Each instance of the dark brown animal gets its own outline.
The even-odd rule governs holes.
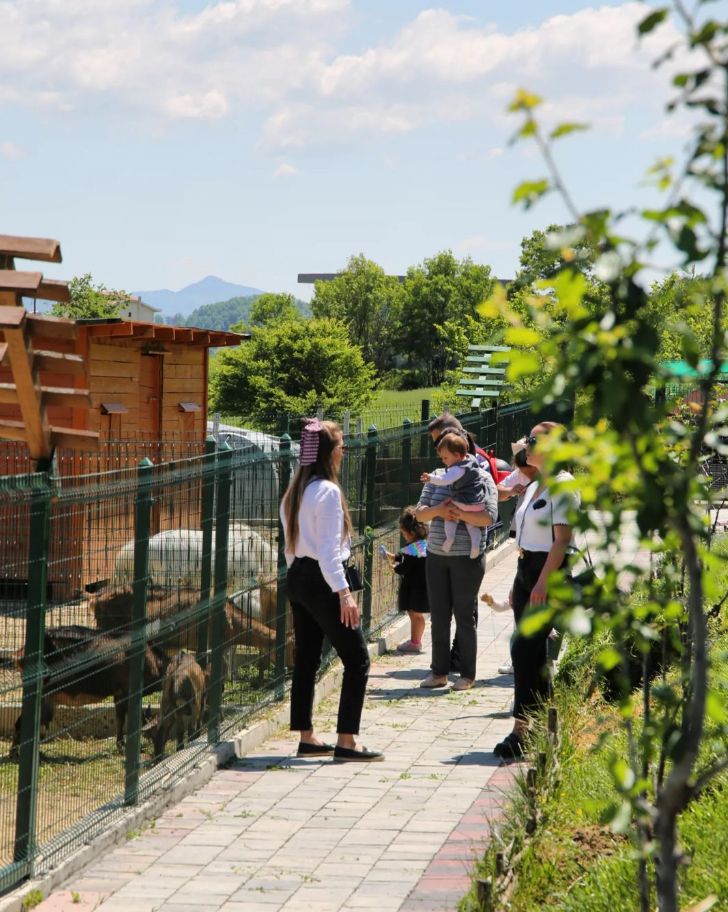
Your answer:
[[[226,646],[245,645],[260,650],[262,666],[273,661],[275,646],[275,587],[262,585],[259,590],[252,590],[226,600],[224,608],[224,622],[223,641]],[[199,601],[199,593],[195,590],[176,589],[172,590],[151,586],[147,598],[148,637],[150,641],[169,649],[185,649],[194,652],[198,651],[198,620],[179,616],[194,609]],[[98,628],[108,632],[127,632],[130,628],[133,610],[133,591],[128,588],[102,590],[93,598],[92,607]],[[155,621],[165,625],[164,633],[155,628]],[[208,624],[207,643],[211,643],[211,630]],[[289,645],[289,665],[293,663]],[[167,622],[172,622],[171,627],[167,627]],[[264,620],[258,619],[262,613]],[[289,627],[289,644],[291,639]]]
[[[80,706],[98,702],[110,696],[114,698],[117,747],[123,749],[130,681],[130,639],[128,635],[114,636],[80,624],[47,629],[44,637],[43,660],[47,670],[42,687],[41,722],[44,727],[52,721],[56,705]],[[159,647],[148,645],[144,654],[143,694],[161,690],[167,663],[166,655]],[[10,754],[16,756],[20,739],[22,714],[16,722]],[[22,651],[18,656],[18,665],[22,672],[24,662]]]
[[[200,730],[205,700],[208,676],[191,654],[182,651],[172,658],[168,666],[163,685],[159,721],[153,736],[156,760],[164,755],[165,745],[170,736],[175,736],[178,751],[184,746],[185,736],[189,742]]]

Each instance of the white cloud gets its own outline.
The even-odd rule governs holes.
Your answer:
[[[25,151],[15,143],[11,141],[0,141],[0,157],[10,160],[15,160],[24,157]]]
[[[295,166],[289,163],[281,163],[276,169],[274,173],[274,177],[286,178],[295,176],[299,173],[299,169]]]
[[[549,99],[542,112],[546,120],[587,120],[600,130],[621,132],[627,108],[638,107],[649,112],[645,129],[655,120],[664,96],[664,75],[651,72],[648,63],[676,36],[670,28],[661,28],[638,49],[634,26],[645,11],[641,2],[583,9],[573,14],[555,16],[536,26],[505,33],[442,9],[424,9],[392,38],[353,54],[336,52],[353,0],[214,0],[198,13],[186,13],[169,0],[0,0],[0,103],[70,111],[103,108],[129,120],[146,114],[159,121],[224,119],[251,110],[262,115],[261,141],[271,151],[410,132],[424,126],[472,121],[493,122],[504,132],[508,129],[503,109],[517,86],[525,85]]]

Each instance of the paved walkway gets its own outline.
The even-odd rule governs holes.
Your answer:
[[[38,912],[189,912],[346,912],[374,908],[379,912],[442,912],[453,909],[470,884],[469,873],[487,838],[490,821],[496,819],[514,770],[498,765],[491,748],[510,730],[511,679],[497,674],[497,667],[507,659],[511,614],[494,614],[481,606],[477,687],[465,692],[419,690],[418,683],[428,670],[429,656],[386,655],[373,664],[363,722],[363,743],[384,750],[386,762],[364,765],[295,759],[296,740],[286,731],[265,742],[255,753],[216,773],[210,783],[164,813],[144,833],[104,856],[38,906]],[[515,553],[487,572],[484,587],[500,598],[506,597],[515,569]],[[334,729],[336,701],[328,700],[317,713],[317,731],[330,736]]]

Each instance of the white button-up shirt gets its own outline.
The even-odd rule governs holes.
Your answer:
[[[289,568],[295,558],[307,557],[318,561],[323,577],[334,593],[348,588],[342,564],[351,556],[351,541],[344,535],[344,516],[339,485],[331,481],[315,478],[305,487],[298,514],[298,538],[294,551],[286,540],[285,549],[286,562]],[[285,534],[287,520],[283,502],[279,511]]]

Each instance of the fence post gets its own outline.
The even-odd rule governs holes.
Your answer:
[[[27,872],[32,874],[32,864],[36,849],[36,818],[42,687],[45,668],[43,652],[47,590],[47,570],[50,530],[51,499],[47,475],[45,485],[31,493],[30,511],[26,629],[22,675],[23,685],[19,753],[14,861],[27,863]]]
[[[370,530],[374,527],[376,513],[375,488],[377,449],[377,426],[371,425],[367,434],[367,442],[365,460],[365,519],[364,542],[364,585],[362,615],[362,624],[364,635],[368,635],[371,625],[373,568],[373,560],[374,540]]]
[[[225,622],[225,604],[227,593],[228,551],[232,448],[224,441],[218,451],[216,478],[216,500],[214,566],[214,591],[211,603],[210,679],[208,689],[208,743],[217,744],[220,737],[221,709],[223,684],[223,645]]]
[[[125,805],[137,804],[138,798],[139,767],[142,718],[142,699],[144,687],[144,672],[146,641],[146,608],[148,580],[150,523],[152,502],[152,483],[153,463],[146,457],[139,464],[135,514],[133,605],[129,661],[129,695],[127,707],[125,758]]]
[[[409,497],[410,485],[412,481],[411,476],[412,436],[411,432],[412,422],[406,418],[403,421],[402,455],[401,460],[401,485],[400,506],[403,507],[409,503]]]
[[[201,502],[201,521],[202,541],[200,587],[200,605],[205,604],[204,610],[197,622],[197,657],[199,663],[204,670],[207,666],[208,629],[210,620],[210,598],[212,574],[212,542],[214,525],[215,473],[216,438],[211,436],[205,440],[205,455],[203,461],[203,472]]]
[[[277,595],[276,637],[275,646],[275,690],[277,699],[283,699],[285,689],[287,600],[287,566],[285,556],[285,540],[283,526],[279,516],[278,523]],[[291,444],[290,437],[286,434],[281,437],[279,451],[280,455],[279,468],[279,502],[281,502],[290,482],[291,468],[290,456]]]
[[[421,409],[420,418],[423,428],[420,437],[420,441],[419,456],[422,458],[426,457],[428,453],[428,438],[427,425],[430,419],[430,408],[431,404],[429,399],[423,399],[421,402]]]
[[[345,440],[350,436],[351,414],[350,410],[345,410],[343,414],[342,423],[342,433]]]

